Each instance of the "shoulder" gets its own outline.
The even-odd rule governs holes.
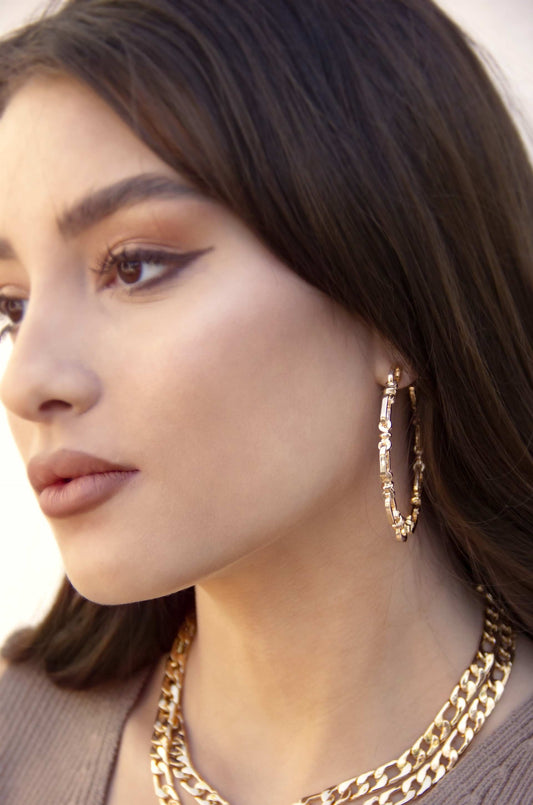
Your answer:
[[[3,805],[18,805],[22,802],[33,802],[36,788],[42,792],[41,802],[65,802],[65,791],[77,791],[76,802],[82,805],[104,800],[113,760],[117,752],[125,720],[144,685],[147,673],[144,669],[127,680],[112,682],[82,690],[60,687],[40,668],[28,663],[8,663],[0,677],[0,767],[10,773],[0,775],[0,800]]]
[[[80,723],[98,720],[102,715],[109,714],[127,706],[131,699],[135,698],[146,674],[146,670],[139,671],[127,680],[112,680],[88,688],[78,689],[57,684],[43,668],[31,662],[11,662],[1,657],[0,666],[0,720],[5,719],[14,698],[25,704],[19,714],[31,713],[32,705],[38,704],[39,714],[43,721],[53,716],[57,720],[62,712],[70,712],[80,718]]]
[[[46,721],[57,709],[68,705],[71,697],[67,692],[57,687],[42,669],[29,662],[12,662],[2,658],[0,666],[0,733],[7,731],[14,736],[19,729],[24,730],[24,722],[26,713],[31,711],[34,706],[38,707],[39,717]],[[20,702],[24,703],[21,709]]]

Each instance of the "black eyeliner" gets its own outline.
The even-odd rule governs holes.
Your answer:
[[[158,250],[142,247],[126,247],[118,252],[107,250],[104,256],[99,262],[99,267],[90,270],[102,276],[117,274],[117,268],[122,263],[137,263],[158,264],[169,267],[162,275],[143,281],[131,283],[128,289],[128,283],[121,284],[120,290],[132,294],[157,285],[174,276],[196,259],[206,253],[212,251],[214,247],[185,252],[172,252],[164,250]]]

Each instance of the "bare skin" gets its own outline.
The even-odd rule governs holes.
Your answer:
[[[407,386],[415,377],[382,337],[348,315],[277,260],[230,212],[201,197],[149,200],[132,205],[67,238],[56,217],[91,192],[141,173],[181,179],[131,133],[106,105],[85,88],[68,79],[42,79],[22,87],[10,104],[0,126],[0,238],[10,241],[13,256],[0,261],[0,292],[24,301],[24,318],[13,338],[13,350],[0,391],[23,459],[62,448],[82,449],[138,468],[135,484],[92,511],[51,521],[70,578],[83,595],[102,604],[155,598],[193,584],[197,591],[198,633],[191,650],[184,692],[184,709],[193,757],[200,772],[232,805],[284,805],[397,757],[423,732],[470,663],[481,635],[482,603],[457,580],[422,515],[416,534],[405,544],[397,543],[385,517],[377,471],[377,427],[382,389],[388,373],[399,361],[404,372],[394,414],[393,464],[400,508],[408,510]],[[149,805],[156,802],[147,758],[163,672],[163,656],[127,723],[107,805]],[[203,251],[176,280],[130,294],[116,274],[104,283],[91,270],[99,253],[141,243],[168,251]],[[508,691],[484,730],[485,736],[531,695],[533,651],[522,639]],[[162,263],[145,259],[147,276],[162,273]]]
[[[339,620],[332,611],[317,612],[298,621],[300,630],[307,628],[307,652],[303,651],[302,631],[281,647],[280,629],[242,628],[236,636],[247,635],[245,646],[235,646],[235,652],[225,650],[231,637],[229,630],[212,637],[215,661],[207,654],[203,658],[199,639],[196,653],[192,651],[186,679],[184,710],[191,740],[191,753],[201,774],[231,803],[259,802],[285,805],[399,756],[422,733],[449,694],[473,656],[481,628],[475,617],[467,624],[468,601],[459,593],[454,601],[449,589],[426,611],[427,621],[407,626],[404,612],[397,621],[388,612],[381,635],[368,635],[362,616],[357,639],[335,640],[334,626]],[[149,804],[153,783],[146,763],[164,666],[162,657],[144,694],[127,723],[108,805]],[[533,649],[529,640],[520,636],[513,671],[504,696],[477,740],[486,739],[515,710],[532,696]],[[257,637],[269,632],[269,645],[261,645]],[[180,792],[183,803],[192,805],[193,799]],[[406,601],[392,592],[391,601]],[[220,617],[214,618],[217,630],[221,628]],[[212,606],[221,602],[213,597]],[[371,660],[365,653],[374,652]]]

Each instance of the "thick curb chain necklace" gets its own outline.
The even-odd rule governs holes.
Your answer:
[[[338,805],[356,801],[362,805],[400,805],[419,797],[435,784],[453,767],[484,723],[501,697],[511,671],[515,646],[514,633],[505,613],[499,609],[490,594],[478,588],[486,597],[485,620],[479,646],[471,665],[466,669],[444,705],[420,738],[397,759],[298,801],[295,805]],[[156,794],[161,805],[182,802],[174,786],[174,780],[198,802],[207,805],[229,805],[195,770],[189,756],[185,726],[181,706],[181,693],[188,651],[193,639],[196,627],[194,617],[190,616],[184,622],[175,640],[166,665],[158,711],[152,738],[151,766]]]

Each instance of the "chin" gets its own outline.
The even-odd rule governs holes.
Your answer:
[[[88,578],[84,575],[72,574],[67,573],[68,579],[77,592],[84,598],[93,603],[103,606],[116,606],[124,604],[129,604],[143,599],[139,598],[138,593],[124,584],[117,584],[116,578],[112,584],[104,585],[101,579]]]
[[[71,584],[82,597],[96,604],[104,606],[115,606],[157,599],[180,591],[194,585],[194,581],[187,579],[180,580],[173,576],[172,580],[157,579],[151,582],[142,571],[137,570],[133,573],[124,566],[119,568],[110,566],[104,567],[90,568],[86,565],[82,567],[65,567],[66,574]]]

